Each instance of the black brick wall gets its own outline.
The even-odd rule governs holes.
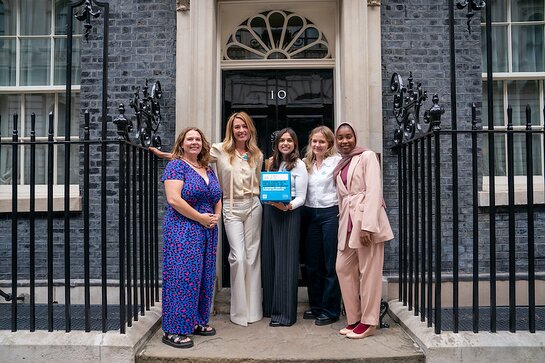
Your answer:
[[[135,115],[127,103],[133,95],[136,86],[143,86],[147,78],[152,85],[155,80],[161,81],[163,92],[161,113],[164,121],[159,130],[164,144],[171,146],[175,127],[175,68],[176,24],[175,0],[126,1],[122,0],[110,0],[108,97],[108,139],[117,138],[115,125],[111,122],[116,116],[119,103],[125,103],[127,119]],[[83,111],[89,110],[91,117],[91,140],[101,139],[102,75],[103,14],[97,19],[92,19],[93,28],[89,37],[89,42],[82,41],[81,62],[81,127],[79,134],[83,135]],[[107,146],[107,194],[108,278],[116,278],[118,271],[118,206],[118,146]],[[90,206],[91,224],[91,278],[100,278],[100,212],[101,154],[99,146],[91,146]],[[83,279],[83,221],[81,212],[72,212],[70,220],[72,279]],[[0,214],[0,279],[11,279],[11,214]],[[45,214],[37,214],[36,230],[37,240],[36,245],[37,279],[46,279],[47,249],[46,242],[47,220]],[[18,251],[19,279],[28,279],[29,259],[28,215],[21,217],[18,230]],[[62,213],[55,216],[54,225],[54,277],[58,279],[64,277],[64,223]]]

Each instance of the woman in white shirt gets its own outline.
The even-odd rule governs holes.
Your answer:
[[[335,269],[337,250],[338,216],[339,210],[333,171],[341,158],[335,147],[335,137],[332,131],[326,126],[319,126],[311,131],[304,161],[309,175],[307,193],[304,210],[306,234],[304,242],[304,258],[310,309],[303,314],[303,319],[315,319],[315,324],[320,326],[330,324],[339,320],[341,309],[341,293]]]
[[[291,176],[291,190],[292,200],[288,203],[280,203],[276,202],[265,205],[262,245],[263,315],[271,318],[270,326],[276,327],[293,325],[297,318],[297,298],[299,263],[299,240],[300,236],[301,208],[304,204],[306,196],[308,175],[305,165],[299,156],[297,136],[290,127],[279,131],[275,140],[272,160],[269,170],[274,171],[289,171]]]

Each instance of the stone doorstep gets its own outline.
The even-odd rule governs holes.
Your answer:
[[[273,328],[269,326],[270,318],[264,318],[245,327],[233,324],[230,320],[228,314],[216,314],[211,317],[210,325],[216,328],[217,332],[216,336],[193,336],[194,347],[190,349],[176,349],[161,342],[162,330],[157,331],[136,358],[137,363],[174,363],[183,362],[202,363],[279,362],[284,361],[292,363],[322,362],[381,363],[401,362],[406,363],[420,363],[425,362],[424,354],[399,326],[388,317],[391,328],[378,330],[374,336],[360,340],[351,340],[337,333],[346,323],[344,317],[338,322],[325,326],[316,326],[313,320],[304,320],[301,313],[293,326]]]
[[[433,328],[428,328],[427,323],[423,322],[397,300],[389,301],[390,315],[420,347],[425,354],[427,363],[442,363],[483,362],[498,363],[507,362],[542,363],[545,359],[545,332],[541,331],[536,333],[522,332],[513,333],[507,332],[500,332],[496,333],[484,332],[475,333],[471,332],[461,332],[457,333],[447,332],[435,334]]]
[[[94,332],[73,331],[69,333],[58,331],[53,332],[41,331],[32,332],[24,331],[13,332],[7,331],[0,331],[0,362],[16,363],[21,362],[40,362],[95,363],[99,362],[134,363],[136,355],[161,326],[161,303],[156,303],[144,317],[140,316],[138,322],[133,322],[133,326],[127,329],[126,334],[121,334],[117,331],[110,331],[106,333]]]

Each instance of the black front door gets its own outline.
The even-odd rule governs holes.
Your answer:
[[[230,115],[235,112],[246,111],[253,119],[257,130],[259,146],[266,157],[272,156],[271,136],[272,132],[290,126],[297,134],[302,158],[308,141],[309,132],[318,125],[325,125],[332,129],[334,124],[334,109],[333,105],[334,93],[333,71],[329,69],[319,70],[251,70],[223,71],[222,77],[223,93],[222,135],[225,135],[225,126]],[[223,286],[229,286],[229,265],[227,261],[229,246],[225,232],[223,235]]]
[[[292,127],[297,134],[302,152],[307,143],[309,131],[319,125],[325,125],[333,129],[333,92],[334,88],[333,70],[264,70],[242,71],[223,71],[223,119],[222,136],[225,132],[225,126],[228,118],[233,112],[245,111],[252,117],[256,125],[260,147],[266,156],[270,156],[272,151],[270,137],[272,132],[287,127]]]

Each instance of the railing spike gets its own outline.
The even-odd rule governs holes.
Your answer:
[[[525,109],[526,123],[526,128],[527,130],[531,130],[532,128],[531,111],[531,108],[529,104],[527,104]]]
[[[507,112],[507,130],[513,130],[513,121],[512,106],[510,105],[508,105]]]

